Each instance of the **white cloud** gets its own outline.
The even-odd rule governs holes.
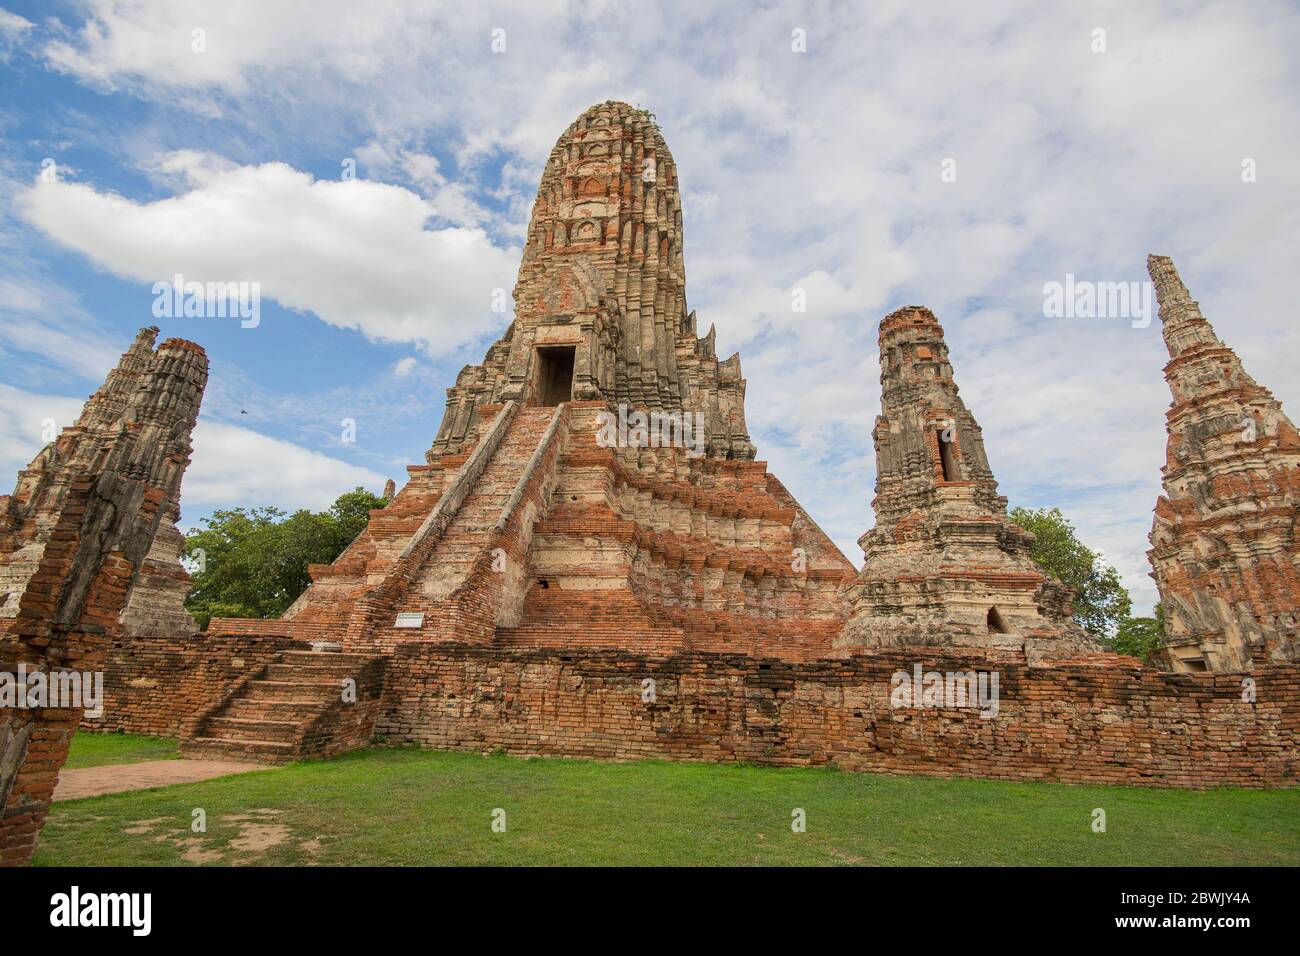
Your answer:
[[[254,505],[273,505],[288,510],[303,508],[321,510],[333,502],[338,495],[359,485],[374,490],[382,489],[385,478],[376,472],[341,461],[318,452],[241,427],[200,419],[193,435],[194,455],[183,481],[182,507],[188,509],[232,506],[232,502]]]
[[[274,68],[320,66],[322,70],[353,79],[372,77],[379,67],[377,46],[405,20],[408,26],[428,25],[438,12],[436,5],[375,0],[366,4],[300,0],[270,4],[255,0],[227,0],[217,5],[196,0],[90,0],[88,17],[73,39],[52,41],[44,48],[47,59],[56,68],[103,87],[148,84],[174,89],[218,87],[237,94],[248,89],[250,73]]]
[[[317,180],[280,162],[238,167],[210,155],[182,151],[170,154],[157,165],[160,175],[184,176],[190,190],[170,198],[141,203],[79,183],[39,181],[18,197],[17,205],[26,221],[115,274],[151,284],[181,273],[187,282],[260,282],[261,293],[294,310],[311,311],[330,325],[358,329],[374,340],[415,342],[429,349],[453,348],[499,328],[502,317],[491,310],[493,289],[511,289],[519,253],[495,247],[482,230],[473,228],[426,228],[435,211],[428,201],[401,187],[360,179],[345,181]]]
[[[36,355],[55,365],[91,379],[102,378],[104,371],[112,366],[125,348],[115,343],[81,307],[76,297],[56,283],[42,276],[22,271],[26,263],[7,256],[0,256],[0,266],[10,269],[12,278],[0,279],[0,356],[15,352]],[[16,356],[10,359],[17,367],[21,360]]]
[[[414,371],[418,364],[417,360],[413,357],[409,356],[401,359],[393,365],[393,375],[399,378],[404,378],[408,376]]]
[[[52,427],[54,433],[72,424],[80,414],[83,400],[62,396],[37,394],[0,383],[0,476],[4,476],[0,488],[0,494],[11,493],[17,472],[26,467],[51,438],[45,437]]]
[[[33,29],[34,24],[22,17],[0,8],[0,36],[7,40],[19,38],[23,36]]]
[[[0,359],[11,377],[11,384],[29,384],[39,374],[30,358],[38,357],[49,364],[93,380],[101,380],[105,370],[113,365],[128,343],[119,344],[82,305],[77,295],[50,275],[50,270],[33,255],[32,230],[23,228],[13,220],[12,200],[19,183],[4,172],[0,172]]]

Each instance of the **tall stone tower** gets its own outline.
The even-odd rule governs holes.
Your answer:
[[[747,653],[801,660],[827,657],[843,622],[842,590],[855,569],[755,453],[745,422],[740,357],[716,358],[713,331],[700,338],[686,305],[681,206],[676,166],[650,114],[619,102],[592,105],[560,136],[542,173],[514,293],[516,319],[479,365],[465,367],[449,392],[441,425],[423,464],[408,466],[409,479],[333,564],[308,568],[313,583],[277,622],[213,618],[209,634],[268,634],[342,645],[347,653],[384,656],[415,640],[517,648],[612,648],[664,656],[690,651]],[[216,738],[190,750],[233,753]]]
[[[676,167],[652,115],[623,103],[608,102],[588,108],[559,138],[544,168],[514,292],[516,319],[479,366],[466,366],[448,393],[447,408],[429,456],[458,451],[477,436],[477,407],[512,400],[528,405],[555,405],[568,400],[604,400],[608,405],[670,412],[686,409],[705,413],[709,457],[752,459],[756,453],[744,423],[744,388],[738,353],[720,362],[714,352],[714,329],[701,339],[686,301],[681,202]]]
[[[931,310],[911,305],[885,317],[879,335],[883,409],[873,432],[877,466],[874,528],[859,538],[866,564],[848,589],[849,618],[835,645],[841,652],[896,646],[948,645],[1023,650],[1029,655],[1070,653],[1093,649],[1093,641],[1071,620],[1071,592],[1037,567],[1028,554],[1034,536],[1011,522],[986,457],[980,428],[958,394],[942,329]]]
[[[143,409],[156,400],[155,390],[199,347],[179,339],[166,341],[155,353],[156,327],[142,329],[98,390],[88,399],[77,421],[43,449],[20,474],[13,495],[0,497],[0,512],[8,516],[11,550],[0,556],[0,619],[16,617],[24,589],[40,562],[62,503],[75,476],[94,471],[122,428],[136,428]],[[197,629],[184,604],[191,580],[179,562],[184,540],[178,529],[180,479],[189,461],[190,422],[176,440],[184,442],[185,456],[180,460],[172,494],[164,507],[150,553],[136,579],[122,618],[128,634],[159,637],[189,635]],[[206,382],[206,357],[197,383],[200,393]]]
[[[1167,414],[1167,460],[1162,470],[1164,494],[1157,499],[1148,555],[1164,607],[1167,646],[1172,665],[1179,671],[1240,671],[1257,662],[1295,660],[1300,652],[1297,637],[1300,612],[1300,553],[1297,549],[1297,521],[1300,516],[1300,435],[1271,393],[1248,376],[1234,352],[1219,340],[1167,257],[1148,257],[1148,269],[1155,286],[1169,359],[1164,370],[1173,398]]]
[[[0,575],[18,599],[15,613],[0,619],[0,672],[43,674],[49,687],[51,671],[77,672],[79,682],[104,669],[107,645],[119,632],[128,594],[133,598],[163,522],[174,510],[207,375],[207,357],[198,345],[173,338],[153,352],[154,329],[144,330],[78,419],[22,473],[13,496],[0,496]],[[0,708],[0,865],[18,865],[30,860],[72,738],[83,715],[83,700],[47,700],[42,707]]]

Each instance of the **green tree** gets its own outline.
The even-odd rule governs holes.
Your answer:
[[[190,564],[193,586],[185,605],[204,629],[212,617],[266,618],[280,616],[309,585],[308,564],[333,562],[365,526],[371,509],[383,507],[388,501],[359,487],[340,496],[327,511],[316,513],[302,509],[290,515],[274,507],[217,511],[203,522],[204,528],[187,535],[184,554]]]
[[[1075,529],[1058,508],[1046,509],[1014,508],[1009,515],[1014,522],[1036,535],[1030,554],[1037,564],[1075,592],[1074,619],[1084,629],[1109,643],[1121,622],[1127,620],[1131,609],[1131,600],[1115,568],[1103,563],[1099,554],[1089,549],[1078,539]]]
[[[1155,607],[1153,617],[1129,617],[1119,623],[1115,639],[1109,644],[1115,652],[1135,657],[1144,662],[1150,662],[1151,656],[1163,646],[1164,634],[1164,618],[1162,605],[1158,603]]]
[[[340,553],[366,527],[372,509],[385,507],[387,499],[376,496],[358,486],[355,490],[343,494],[338,497],[327,512],[335,521]]]

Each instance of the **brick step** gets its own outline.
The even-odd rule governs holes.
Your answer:
[[[494,520],[500,513],[509,495],[503,495],[466,501],[456,515],[448,529],[449,533],[470,520],[486,521]]]
[[[466,571],[471,567],[478,553],[479,548],[458,550],[456,554],[441,555],[431,569],[430,578],[441,580]]]
[[[191,738],[182,742],[180,749],[182,756],[211,759],[224,759],[274,764],[286,763],[294,760],[293,745],[286,742],[220,738],[204,736]]]
[[[266,699],[256,700],[245,698],[237,698],[226,705],[221,713],[221,717],[258,720],[302,720],[313,717],[322,711],[324,704],[318,699]]]
[[[291,720],[254,719],[237,717],[223,716],[208,718],[203,727],[208,737],[227,740],[248,740],[286,742],[292,742],[300,722]]]
[[[483,543],[499,517],[499,509],[481,516],[468,516],[462,520],[458,519],[439,543],[437,551],[445,552],[450,549],[472,545],[476,547]]]
[[[357,670],[364,665],[364,659],[353,662],[347,661],[329,664],[303,663],[275,663],[268,665],[264,678],[268,680],[282,682],[329,683],[337,688],[340,681],[349,677],[355,677]]]
[[[333,681],[277,681],[258,679],[250,682],[245,686],[245,698],[253,700],[269,700],[310,699],[323,700],[341,694],[341,685]]]

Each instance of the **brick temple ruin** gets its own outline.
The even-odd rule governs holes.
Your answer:
[[[215,619],[199,634],[184,611],[176,484],[168,484],[122,614],[100,639],[106,676],[105,716],[86,728],[181,736],[183,754],[278,762],[334,754],[380,739],[440,748],[617,758],[660,757],[951,775],[1169,786],[1294,786],[1299,771],[1300,673],[1294,663],[1295,548],[1284,517],[1295,518],[1295,432],[1267,393],[1245,377],[1166,269],[1154,267],[1171,359],[1170,462],[1152,552],[1176,648],[1219,642],[1251,653],[1208,661],[1209,675],[1170,673],[1104,651],[1071,620],[1071,593],[1028,558],[1032,536],[1008,520],[975,418],[959,396],[940,323],[928,309],[911,305],[880,323],[882,408],[873,433],[877,465],[875,527],[860,539],[866,561],[855,568],[760,459],[746,429],[740,357],[718,359],[713,328],[701,337],[686,300],[678,171],[650,114],[612,101],[588,109],[559,139],[544,169],[515,290],[516,318],[482,363],[460,371],[428,454],[333,564],[310,567],[311,585],[279,620]],[[31,513],[3,573],[21,618],[40,561],[58,539],[56,468],[38,457],[13,498]],[[1002,696],[996,721],[960,707],[891,706],[891,679],[920,665],[939,672],[998,672]],[[85,441],[84,460],[120,429],[125,379],[156,366],[147,329],[71,431]],[[1218,421],[1244,404],[1257,416],[1259,441],[1228,456],[1201,451]],[[1276,597],[1270,633],[1290,633],[1290,645],[1246,627],[1247,605],[1268,593]],[[1233,504],[1222,516],[1206,514],[1226,491],[1241,502],[1271,491],[1266,515]],[[1229,371],[1235,405],[1209,388],[1208,369]],[[178,427],[167,460],[184,462]],[[1254,555],[1278,568],[1252,574]]]
[[[163,622],[186,623],[175,612],[178,579],[167,566],[176,562],[176,504],[207,374],[205,351],[191,342],[171,338],[154,351],[155,328],[143,330],[101,389],[90,398],[77,422],[65,429],[21,474],[13,495],[0,496],[0,571],[6,592],[5,615],[0,621],[0,675],[25,677],[24,697],[0,709],[0,864],[19,864],[30,859],[73,735],[83,717],[84,694],[75,700],[32,691],[59,681],[69,688],[108,668],[108,646],[129,632],[141,640],[187,640],[194,626],[164,634]]]
[[[839,650],[908,646],[958,646],[1021,651],[1032,661],[1099,651],[1097,643],[1072,620],[1070,591],[1038,567],[1028,555],[1034,536],[1011,522],[985,454],[981,429],[959,396],[940,323],[929,309],[913,305],[887,316],[880,325],[879,346],[883,406],[873,432],[877,470],[874,528],[858,539],[865,556],[863,568],[846,593],[847,620],[834,645]]]
[[[12,540],[14,548],[0,560],[0,620],[17,618],[20,598],[39,565],[71,483],[81,475],[95,470],[101,457],[116,438],[123,422],[134,419],[136,406],[155,385],[160,360],[153,345],[160,330],[152,327],[140,330],[134,342],[108,376],[103,386],[87,401],[77,422],[43,450],[19,475],[17,487],[6,503],[14,520],[24,527]],[[185,541],[178,528],[180,484],[178,479],[171,489],[149,553],[133,585],[121,623],[127,635],[165,637],[193,633],[197,625],[183,605],[190,589],[190,577],[179,562]],[[174,341],[166,345],[168,352],[176,348]]]
[[[1300,435],[1270,392],[1250,378],[1235,353],[1220,341],[1167,257],[1150,256],[1147,265],[1158,298],[1163,334],[1170,357],[1164,372],[1174,399],[1167,413],[1168,443],[1163,475],[1164,494],[1157,501],[1148,554],[1164,608],[1166,643],[1171,664],[1179,671],[1240,671],[1265,661],[1296,661],[1300,654]]]

